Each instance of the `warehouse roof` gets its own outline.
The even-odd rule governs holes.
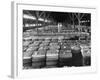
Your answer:
[[[64,21],[70,22],[70,16],[72,15],[69,15],[73,13],[71,12],[60,12],[46,11],[37,11],[33,10],[35,11],[29,10],[24,10],[23,13],[27,15],[33,17],[31,18],[30,19],[34,18],[32,19],[34,20],[36,18],[40,18],[37,20],[42,21],[43,21],[44,18],[48,20],[48,19],[51,20],[55,21],[56,22],[66,22]],[[85,14],[81,20],[90,20],[91,16],[89,13],[79,13],[81,14]],[[77,19],[74,20],[77,22]],[[77,14],[76,12],[75,14]],[[74,15],[74,17],[75,17],[75,16]]]

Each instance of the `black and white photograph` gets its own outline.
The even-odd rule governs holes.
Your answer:
[[[13,77],[24,78],[36,76],[40,77],[61,75],[87,73],[96,72],[97,68],[96,67],[97,58],[96,57],[97,50],[96,43],[96,16],[96,8],[88,7],[84,6],[78,7],[80,6],[60,5],[56,5],[50,4],[52,5],[40,4],[24,3],[20,3],[14,2],[13,5],[13,10],[12,17],[13,15],[12,22],[12,44],[13,42],[12,49],[12,67],[12,71],[11,73]]]
[[[91,66],[91,13],[83,12],[85,13],[79,12],[55,11],[37,10],[31,10],[23,9],[22,12],[22,25],[23,23],[22,30],[22,52],[23,70],[30,69],[36,69],[55,68],[64,68],[83,67],[87,67]]]

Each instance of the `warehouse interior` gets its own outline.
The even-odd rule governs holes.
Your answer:
[[[91,66],[91,15],[90,13],[86,13],[68,12],[60,12],[54,11],[56,12],[51,11],[47,11],[29,10],[23,10],[23,52],[23,69],[30,69],[43,68],[47,68],[66,67],[78,67]]]

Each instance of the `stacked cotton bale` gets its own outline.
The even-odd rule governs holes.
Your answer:
[[[43,41],[39,46],[39,50],[48,50],[48,48],[49,42]]]
[[[48,50],[48,46],[40,46],[38,50],[46,50],[47,51]]]
[[[23,37],[29,37],[30,35],[30,33],[26,31],[27,32],[23,32]]]
[[[28,47],[30,43],[30,41],[23,41],[23,52],[25,52]]]
[[[49,43],[51,40],[51,38],[46,38],[44,41]]]
[[[49,42],[47,41],[42,41],[41,45],[46,46],[50,45],[49,44]]]
[[[30,44],[29,47],[32,48],[33,52],[34,51],[38,50],[38,45],[33,43],[34,44]]]
[[[24,68],[27,67],[27,68],[31,66],[32,64],[31,65],[32,59],[31,60],[32,53],[32,48],[28,46],[32,43],[32,41],[31,37],[26,37],[28,38],[24,38],[23,41],[23,64]]]
[[[40,39],[34,42],[35,43],[33,44],[38,46],[38,50],[33,52],[32,59],[32,67],[35,68],[40,68],[45,66],[46,62],[46,51],[48,50],[48,46],[50,41],[51,40],[47,38],[43,40],[43,39],[40,38]]]
[[[66,43],[62,43],[61,48],[61,50],[71,50],[70,44]]]
[[[39,46],[41,42],[42,41],[34,41],[34,45]]]
[[[64,42],[61,46],[61,49],[59,53],[59,66],[71,66],[72,64],[72,57],[71,48],[69,44],[65,43]]]
[[[32,55],[32,67],[35,68],[41,68],[45,66],[45,57],[46,51],[44,50],[37,50],[39,51],[34,51]]]
[[[27,51],[23,53],[23,66],[26,67],[30,67],[32,64],[32,48],[29,48],[26,50]]]
[[[53,67],[57,66],[58,62],[58,52],[60,51],[56,50],[48,50],[46,56],[46,67]]]
[[[64,37],[62,36],[60,37],[58,37],[58,45],[62,45]]]
[[[72,57],[73,66],[82,66],[83,64],[83,58],[81,50],[81,47],[78,45],[73,46],[71,47]]]
[[[59,55],[59,66],[72,66],[72,54],[70,50],[60,50]]]
[[[86,66],[90,66],[91,64],[91,48],[88,46],[81,46],[82,50],[83,60],[83,65]]]
[[[51,41],[52,42],[58,42],[58,37],[53,37]]]
[[[60,49],[60,45],[59,47],[58,43],[50,43],[49,45],[49,49],[52,50],[59,50]]]
[[[58,56],[59,48],[60,48],[58,44],[53,42],[51,42],[48,47],[49,47],[49,48],[46,55],[46,66],[49,67],[57,66],[58,60]]]

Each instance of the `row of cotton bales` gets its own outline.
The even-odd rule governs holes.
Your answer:
[[[78,42],[74,40],[57,39],[50,38],[46,39],[37,39],[39,38],[36,39],[24,40],[23,49],[23,62],[24,68],[36,68],[51,67],[56,67],[71,66],[86,66],[90,65],[90,60],[91,52],[90,54],[91,49],[90,49],[89,45],[85,45],[85,42],[81,44],[78,44]]]

